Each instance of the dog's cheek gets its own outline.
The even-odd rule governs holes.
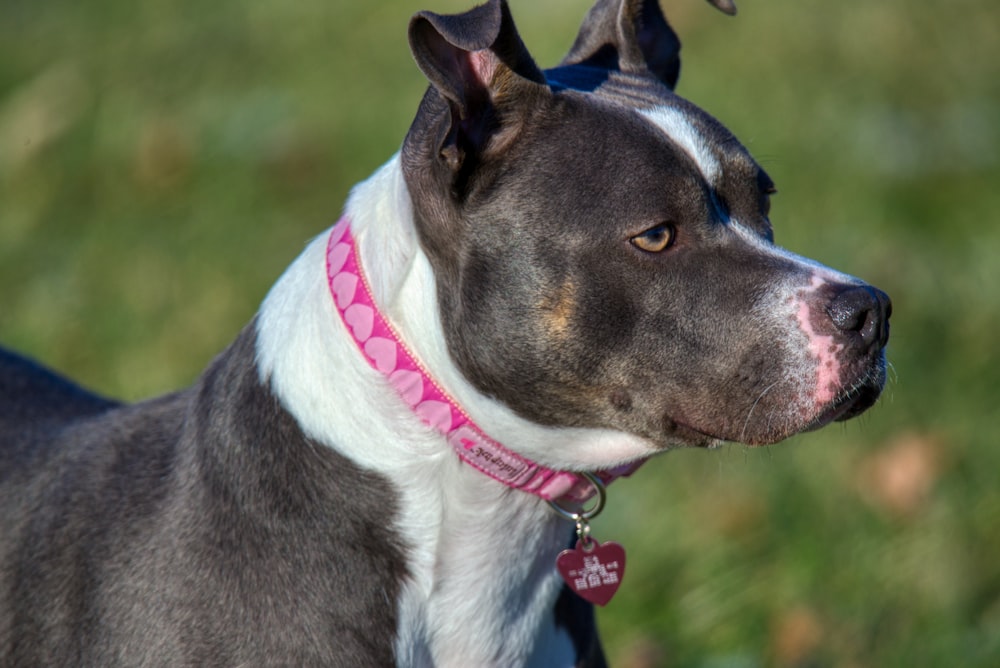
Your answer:
[[[544,310],[538,306],[540,291],[524,279],[531,274],[519,268],[516,260],[472,252],[463,265],[457,283],[441,285],[440,315],[449,352],[462,375],[480,392],[505,404],[523,417],[544,424],[565,424],[566,418],[562,405],[564,401],[559,389],[566,379],[563,370],[565,345],[572,337],[572,289],[550,291]]]
[[[663,439],[698,440],[698,433],[746,443],[764,443],[778,441],[798,431],[807,419],[803,396],[812,383],[814,370],[799,351],[806,343],[803,333],[788,326],[788,315],[776,315],[768,297],[763,299],[752,286],[767,282],[760,276],[746,282],[747,272],[735,272],[730,276],[703,271],[697,274],[705,279],[701,289],[684,294],[674,289],[673,299],[659,298],[659,312],[639,327],[642,336],[636,340],[627,374],[633,397],[647,392],[653,396],[634,403],[643,413],[649,429],[658,424]]]
[[[732,408],[727,439],[749,444],[764,444],[777,442],[799,431],[811,417],[808,396],[813,383],[814,373],[812,367],[794,353],[795,345],[781,338],[781,332],[767,330],[772,335],[745,348],[730,391]]]

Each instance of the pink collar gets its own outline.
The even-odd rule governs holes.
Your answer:
[[[576,504],[586,501],[596,493],[594,486],[583,474],[548,469],[510,450],[486,435],[448,394],[438,385],[414,356],[376,305],[361,267],[349,221],[345,216],[332,228],[327,247],[326,264],[329,287],[338,313],[368,363],[385,376],[401,397],[425,423],[443,434],[462,460],[492,478],[510,487],[532,493],[548,501],[562,500]],[[606,484],[617,478],[631,474],[642,462],[596,473],[597,477]]]

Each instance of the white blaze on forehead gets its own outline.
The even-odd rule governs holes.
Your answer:
[[[679,109],[668,107],[659,107],[648,110],[643,110],[639,112],[650,120],[658,127],[696,163],[706,181],[711,184],[716,184],[721,173],[721,167],[716,155],[710,150],[710,142],[704,135],[690,120],[686,113]]]

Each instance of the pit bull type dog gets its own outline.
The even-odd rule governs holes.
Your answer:
[[[554,567],[558,554],[573,543],[574,528],[546,500],[577,519],[615,474],[676,447],[768,443],[861,413],[875,402],[884,383],[890,302],[882,291],[775,246],[768,214],[773,182],[735,138],[707,113],[675,95],[679,43],[654,0],[598,0],[562,64],[540,71],[521,42],[505,0],[493,0],[462,15],[416,14],[408,28],[412,53],[430,84],[398,154],[352,192],[341,221],[311,244],[276,283],[254,319],[190,389],[130,406],[102,398],[13,353],[0,354],[0,664],[7,666],[537,666],[604,665],[590,604],[569,589]]]

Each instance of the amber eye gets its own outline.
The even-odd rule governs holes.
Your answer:
[[[630,241],[635,247],[643,251],[651,253],[658,253],[666,250],[673,244],[676,234],[674,226],[668,223],[664,223],[649,229],[631,238]]]

